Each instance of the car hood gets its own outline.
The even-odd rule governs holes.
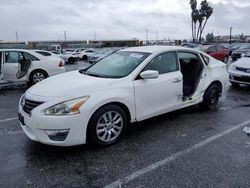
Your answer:
[[[74,71],[66,73],[65,73],[55,76],[54,76],[42,81],[31,87],[28,91],[29,94],[44,97],[58,97],[77,96],[75,97],[81,96],[88,95],[92,92],[96,92],[105,88],[106,87],[110,86],[116,80],[107,78],[101,78],[85,75],[81,73],[78,71]]]
[[[238,67],[246,68],[250,68],[250,57],[243,57],[238,60],[239,61],[234,62],[234,65]]]

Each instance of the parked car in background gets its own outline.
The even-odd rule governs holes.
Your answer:
[[[196,48],[200,45],[193,43],[182,43],[181,46],[183,47],[192,48]]]
[[[70,72],[50,78],[30,88],[21,98],[19,104],[19,118],[21,126],[26,135],[32,140],[46,144],[61,146],[69,146],[83,144],[88,141],[94,144],[105,146],[110,145],[118,141],[126,129],[127,125],[131,122],[141,121],[158,115],[197,104],[204,109],[212,109],[216,108],[220,96],[224,96],[225,92],[227,91],[228,75],[225,64],[197,50],[179,47],[150,46],[130,48],[118,51],[99,61],[95,64],[84,70]]]
[[[214,45],[201,45],[203,46],[199,46],[198,49],[201,49],[199,50],[203,51],[209,55],[220,61],[225,62],[223,63],[227,63],[229,58],[229,50],[226,48],[220,46]]]
[[[230,76],[230,81],[232,85],[236,86],[240,84],[245,84],[250,85],[250,52],[247,52],[244,56],[235,62],[231,64],[228,71]]]
[[[236,50],[232,52],[232,55],[231,56],[233,61],[235,61],[241,58],[242,56],[243,55],[249,51],[250,51],[250,43],[246,43],[244,44]]]
[[[5,83],[6,82],[25,81],[29,81],[33,84],[34,84],[43,80],[47,78],[48,77],[65,72],[64,64],[60,58],[48,58],[37,53],[31,50],[15,49],[1,49],[0,52],[0,56],[1,62],[0,66],[2,71],[0,71],[3,75]]]
[[[49,51],[41,50],[32,50],[35,52],[39,54],[47,57],[58,58],[59,58],[61,54],[57,54]]]
[[[82,51],[86,50],[84,48],[80,48],[78,49],[73,49],[75,50],[69,49],[64,51],[64,52],[61,56],[60,54],[60,58],[62,58],[65,62],[66,63],[71,64],[75,63],[75,62],[78,58],[78,56],[81,52]]]
[[[90,55],[89,56],[89,63],[93,64],[94,63],[95,63],[111,54],[119,50],[120,49],[103,49],[105,50],[101,50],[100,52]]]
[[[231,56],[233,51],[234,51],[240,48],[243,44],[241,43],[235,43],[233,44],[232,44],[228,47],[229,51],[229,55]]]
[[[78,53],[74,54],[76,55],[76,58],[81,59],[84,61],[88,61],[89,60],[89,56],[97,53],[95,52],[97,51],[95,51],[91,49],[85,49],[87,50],[83,50]]]

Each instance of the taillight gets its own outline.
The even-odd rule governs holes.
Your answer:
[[[64,65],[64,64],[61,60],[58,66],[61,67],[65,66]]]

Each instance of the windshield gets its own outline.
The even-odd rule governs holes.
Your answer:
[[[245,44],[243,45],[238,49],[250,49],[250,44]]]
[[[247,52],[245,56],[246,57],[250,57],[250,52]]]
[[[141,63],[151,54],[149,53],[139,52],[119,51],[101,60],[89,68],[84,72],[86,73],[84,74],[98,77],[115,78],[120,78],[124,77],[128,75]]]

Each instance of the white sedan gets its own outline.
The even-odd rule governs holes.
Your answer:
[[[69,146],[83,144],[88,141],[98,145],[109,145],[118,141],[124,132],[128,124],[131,122],[141,121],[158,115],[197,104],[206,109],[215,109],[220,96],[224,95],[227,89],[228,75],[225,64],[215,59],[200,51],[178,47],[164,47],[154,46],[152,47],[138,47],[125,49],[117,52],[99,61],[95,64],[84,70],[70,72],[53,77],[43,81],[30,88],[21,98],[19,104],[19,119],[23,130],[30,139],[36,141],[46,144],[61,146]]]
[[[87,49],[80,52],[76,53],[75,52],[75,57],[79,59],[82,59],[84,61],[88,61],[89,60],[89,56],[97,53],[91,49]]]
[[[15,49],[5,49],[0,51],[0,75],[2,79],[1,82],[29,81],[33,84],[37,83],[50,76],[56,75],[65,72],[64,63],[60,58],[48,58],[41,55],[31,50]]]
[[[62,54],[56,54],[52,52],[44,50],[32,50],[35,52],[41,55],[51,58],[60,58],[60,55]]]
[[[235,62],[231,64],[228,71],[230,76],[230,81],[233,86],[238,86],[239,84],[243,84],[250,85],[250,52],[249,52],[245,54],[244,57],[241,58]]]

